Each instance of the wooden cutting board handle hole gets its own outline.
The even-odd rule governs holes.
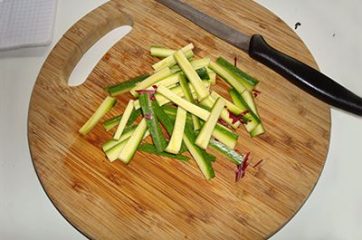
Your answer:
[[[92,69],[83,69],[84,64],[90,68],[92,68],[97,64],[87,61],[87,59],[81,62],[81,66],[76,67],[84,55],[90,54],[90,59],[100,59],[105,52],[101,49],[109,49],[116,41],[116,37],[119,36],[118,40],[126,35],[131,31],[133,24],[131,17],[123,12],[121,6],[115,2],[110,2],[112,3],[103,5],[86,15],[70,28],[63,36],[54,48],[42,69],[41,72],[46,71],[48,76],[48,80],[58,84],[65,85],[66,87],[73,86],[78,86],[84,82]],[[70,82],[69,80],[72,73],[75,68],[77,68],[75,74]],[[47,65],[47,62],[57,63],[56,69],[54,69],[54,65]],[[101,38],[103,38],[100,44],[96,44]],[[90,49],[95,43],[94,49]],[[108,44],[109,48],[105,48]],[[112,34],[106,34],[112,32]]]
[[[86,53],[82,56],[80,60],[76,65],[71,74],[67,82],[69,86],[73,87],[78,86],[84,83],[89,75],[97,64],[98,62],[112,47],[115,44],[132,31],[132,26],[122,26],[112,30],[95,43],[94,45],[90,47]]]

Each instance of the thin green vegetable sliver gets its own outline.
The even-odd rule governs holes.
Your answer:
[[[139,95],[139,100],[140,104],[144,117],[146,120],[147,126],[151,134],[152,139],[155,146],[158,152],[163,152],[166,147],[167,147],[167,143],[165,137],[164,137],[161,129],[160,124],[154,112],[154,110],[152,106],[152,101],[150,98],[150,94],[144,93]]]

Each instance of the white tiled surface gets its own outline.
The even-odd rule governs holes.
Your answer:
[[[50,44],[53,35],[53,31],[57,0],[2,0],[0,3],[0,50],[30,46],[40,46]]]
[[[78,232],[56,211],[43,191],[36,177],[29,154],[26,135],[27,111],[32,87],[39,70],[51,47],[33,49],[25,49],[7,52],[0,52],[0,239],[59,240],[81,240],[87,239]],[[362,119],[347,114],[338,110],[332,109],[332,127],[330,148],[325,168],[315,189],[306,203],[294,218],[271,239],[275,240],[299,239],[338,240],[353,240],[362,239],[362,173]],[[362,32],[360,31],[362,2],[357,0],[310,0],[298,1],[258,0],[262,5],[266,6],[287,22],[292,28],[298,20],[302,25],[296,30],[310,49],[322,70],[330,76],[362,96],[361,78],[362,74]],[[59,38],[76,20],[95,7],[106,1],[104,0],[60,0],[58,6],[55,30],[55,40]]]

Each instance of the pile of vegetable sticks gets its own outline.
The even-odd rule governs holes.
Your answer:
[[[129,93],[133,96],[129,101],[122,114],[107,120],[102,124],[107,132],[115,129],[113,137],[102,145],[103,150],[110,161],[120,160],[127,164],[131,161],[137,150],[175,159],[187,162],[190,158],[182,154],[188,151],[195,161],[206,179],[212,179],[215,175],[212,163],[216,160],[214,156],[206,151],[210,146],[222,153],[228,159],[240,167],[246,158],[234,149],[237,143],[238,135],[234,130],[243,125],[252,138],[265,132],[264,127],[254,101],[253,91],[259,81],[245,73],[220,56],[214,63],[208,58],[197,59],[193,51],[195,45],[189,44],[178,50],[174,50],[161,47],[150,47],[151,56],[161,59],[152,66],[155,71],[151,74],[146,74],[105,88],[108,95],[89,119],[78,131],[83,135],[87,135],[103,117],[109,111],[116,105],[118,95]],[[230,85],[229,93],[232,101],[228,100],[213,90],[212,86],[216,84],[217,79],[222,79]],[[141,142],[150,135],[153,144]]]

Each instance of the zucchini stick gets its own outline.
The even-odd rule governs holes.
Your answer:
[[[186,126],[185,127],[185,131],[183,137],[183,139],[188,150],[196,162],[201,171],[206,179],[209,180],[216,176],[212,166],[212,162],[210,160],[207,156],[206,151],[202,149],[195,144],[195,139],[193,135],[193,131],[191,127]]]
[[[108,159],[112,162],[116,160],[119,156],[120,153],[123,149],[127,143],[127,141],[129,138],[129,137],[124,139],[110,149],[108,149],[105,153]],[[149,134],[149,132],[147,130],[146,133],[144,135],[143,139],[147,137]]]
[[[211,95],[211,96],[215,101],[217,98],[221,98],[225,101],[226,105],[226,108],[232,113],[236,115],[238,115],[242,114],[245,110],[242,109],[237,106],[232,102],[226,99],[214,91],[212,91],[210,95]]]
[[[246,119],[246,123],[242,125],[244,125],[248,133],[250,134],[253,129],[260,123],[260,119],[251,111],[248,105],[240,94],[239,92],[234,89],[230,89],[229,93],[233,101],[239,108],[244,109],[245,109],[244,119]]]
[[[162,106],[171,102],[168,98],[165,97],[161,94],[157,93],[154,95],[156,99],[160,106]],[[179,86],[177,86],[170,89],[171,91],[180,97],[184,97],[184,94],[181,87]],[[134,106],[136,110],[140,109],[140,107],[139,100],[135,100],[134,105]],[[194,98],[196,98],[196,94],[194,89],[190,83],[189,85],[190,89],[192,94]],[[205,88],[210,85],[209,84],[208,81],[203,81]]]
[[[221,153],[226,156],[226,158],[232,162],[237,165],[239,165],[244,161],[244,157],[238,153],[232,148],[230,148],[224,144],[212,138],[210,141],[209,145],[213,147],[213,148],[217,150]]]
[[[109,86],[105,88],[109,95],[114,97],[126,92],[130,91],[132,88],[136,86],[136,84],[140,82],[149,77],[149,75],[141,75],[139,76],[124,82],[122,82],[118,84]]]
[[[208,66],[210,62],[210,58],[201,58],[203,59],[198,59],[190,61],[190,63],[192,66],[194,70],[196,70],[204,68]],[[182,69],[177,65],[174,66],[170,68],[172,69],[170,70],[175,71],[179,71]]]
[[[242,83],[241,83],[236,79],[227,71],[221,66],[216,63],[212,62],[210,62],[209,68],[210,68],[220,76],[228,83],[237,90],[240,94],[244,91],[246,90],[246,89]]]
[[[131,115],[134,108],[134,101],[132,100],[130,100],[127,105],[125,110],[123,114],[117,129],[113,137],[116,140],[118,140],[121,136],[122,135],[128,121]]]
[[[145,119],[142,119],[141,121],[135,130],[132,136],[128,139],[126,144],[123,148],[118,157],[118,159],[122,161],[127,164],[128,164],[133,157],[140,143],[145,135],[147,128],[147,124]]]
[[[177,110],[175,112],[175,116],[171,118],[171,116],[165,113],[165,112],[160,106],[157,102],[158,101],[153,101],[152,104],[155,114],[160,122],[164,127],[169,135],[172,136],[174,129],[175,118]],[[184,144],[182,144],[180,152],[184,152],[187,151],[187,150]]]
[[[245,102],[253,113],[259,118],[260,122],[250,133],[251,136],[254,137],[260,135],[265,132],[265,129],[263,124],[261,120],[255,104],[254,99],[252,95],[249,91],[244,91],[242,95],[243,98]]]
[[[112,162],[116,160],[118,158],[119,154],[122,150],[126,144],[127,143],[127,139],[124,140],[120,142],[116,145],[110,149],[109,149],[106,151],[105,152],[107,158]]]
[[[170,102],[170,100],[162,95],[163,94],[157,93],[153,96],[155,96],[156,100],[160,106],[162,106]],[[183,92],[180,86],[178,86],[171,89],[171,91],[177,95],[181,97],[184,97]],[[134,102],[134,105],[135,109],[140,109],[139,99]]]
[[[208,96],[209,94],[208,90],[204,88],[202,81],[182,51],[177,51],[174,55],[175,58],[178,64],[189,80],[193,86],[197,94],[200,101]]]
[[[177,111],[176,118],[173,130],[170,141],[169,141],[168,145],[165,150],[166,151],[173,154],[178,154],[180,150],[182,143],[183,135],[186,121],[187,113],[183,108],[179,107],[178,107]]]
[[[183,108],[187,111],[193,114],[206,121],[208,118],[210,114],[210,112],[194,104],[193,104],[186,100],[180,97],[174,93],[170,90],[163,86],[159,86],[161,87],[158,87],[157,92],[158,92],[164,96],[177,105]]]
[[[174,54],[176,52],[175,50],[162,47],[153,46],[150,48],[150,52],[151,56],[162,58],[165,58],[169,56]]]
[[[192,103],[195,104],[195,101],[191,92],[191,90],[188,84],[184,75],[181,75],[180,78],[180,85],[183,91],[184,95],[186,99],[187,100]],[[201,126],[200,122],[197,116],[193,115],[192,114],[192,118],[194,130],[198,130],[202,127]]]
[[[189,136],[193,143],[194,142],[195,142],[197,136],[197,132],[193,131],[192,130],[192,126],[190,121],[188,122],[186,122],[185,129],[186,129],[185,132],[187,132]],[[206,150],[200,148],[201,152],[206,160],[210,162],[214,162],[216,161],[216,157],[213,155],[207,152],[206,151]],[[195,145],[197,146],[196,143]]]
[[[122,115],[119,115],[104,121],[103,126],[107,132],[108,131],[109,131],[114,127],[118,125],[122,117]],[[132,125],[137,118],[141,115],[141,109],[138,109],[133,111],[128,121],[126,126],[128,126]]]
[[[153,86],[164,86],[169,87],[175,84],[179,83],[180,78],[180,74],[182,73],[178,72],[176,73],[175,73],[171,75],[156,83],[147,89],[149,89],[149,90],[153,89]]]
[[[130,91],[133,96],[137,96],[140,95],[136,92],[139,90],[148,89],[146,88],[150,87],[156,83],[169,76],[173,73],[171,71],[169,68],[165,68],[157,72],[147,78],[141,82],[140,82],[133,88]]]
[[[169,56],[156,63],[153,65],[152,66],[155,71],[158,71],[166,67],[171,67],[177,63],[175,58],[174,55],[175,54],[173,54]],[[194,48],[193,44],[191,43],[180,49],[179,51],[181,51],[185,54],[187,58],[192,57],[193,55],[192,49]]]
[[[157,151],[162,152],[164,151],[167,145],[166,139],[163,135],[159,122],[154,112],[154,110],[152,106],[152,101],[149,94],[144,93],[139,96],[139,99],[143,114],[147,124],[149,130],[151,134],[152,139]]]
[[[225,106],[225,102],[222,98],[218,98],[212,109],[209,117],[206,122],[203,126],[195,142],[198,146],[204,149],[206,149],[208,145],[213,131],[216,125],[221,113]]]
[[[253,97],[251,92],[247,91],[245,91],[241,96],[244,101],[244,102],[251,111],[258,117],[259,117],[259,113],[258,112],[254,101],[254,97]]]
[[[231,63],[225,60],[224,58],[220,57],[216,60],[216,63],[220,66],[221,66],[227,71],[237,80],[244,85],[245,88],[250,91],[258,84],[258,80],[257,80],[239,69],[239,68],[236,67]]]
[[[103,126],[104,128],[107,132],[109,131],[116,126],[118,126],[119,123],[122,117],[122,114],[121,114],[119,115],[118,115],[109,119],[107,119],[107,120],[103,122]]]
[[[118,140],[114,140],[113,138],[104,143],[102,146],[103,151],[105,152],[110,149],[124,140],[128,139],[133,133],[136,127],[137,126],[130,126],[132,127],[127,127],[122,135]]]
[[[100,120],[108,111],[112,109],[112,108],[116,103],[116,99],[113,97],[107,96],[101,104],[94,113],[82,127],[80,128],[79,133],[83,135],[85,135],[89,133],[95,126]]]
[[[229,125],[235,129],[239,127],[241,123],[238,121],[233,123],[233,119],[229,117],[231,116],[230,115],[227,109],[223,109],[220,116],[222,120],[223,120]],[[210,96],[206,98],[201,102],[200,103],[202,106],[208,109],[211,109],[215,103],[216,100]]]
[[[207,66],[207,71],[209,76],[209,80],[211,84],[211,85],[215,85],[216,83],[217,74],[212,70],[208,67]]]

